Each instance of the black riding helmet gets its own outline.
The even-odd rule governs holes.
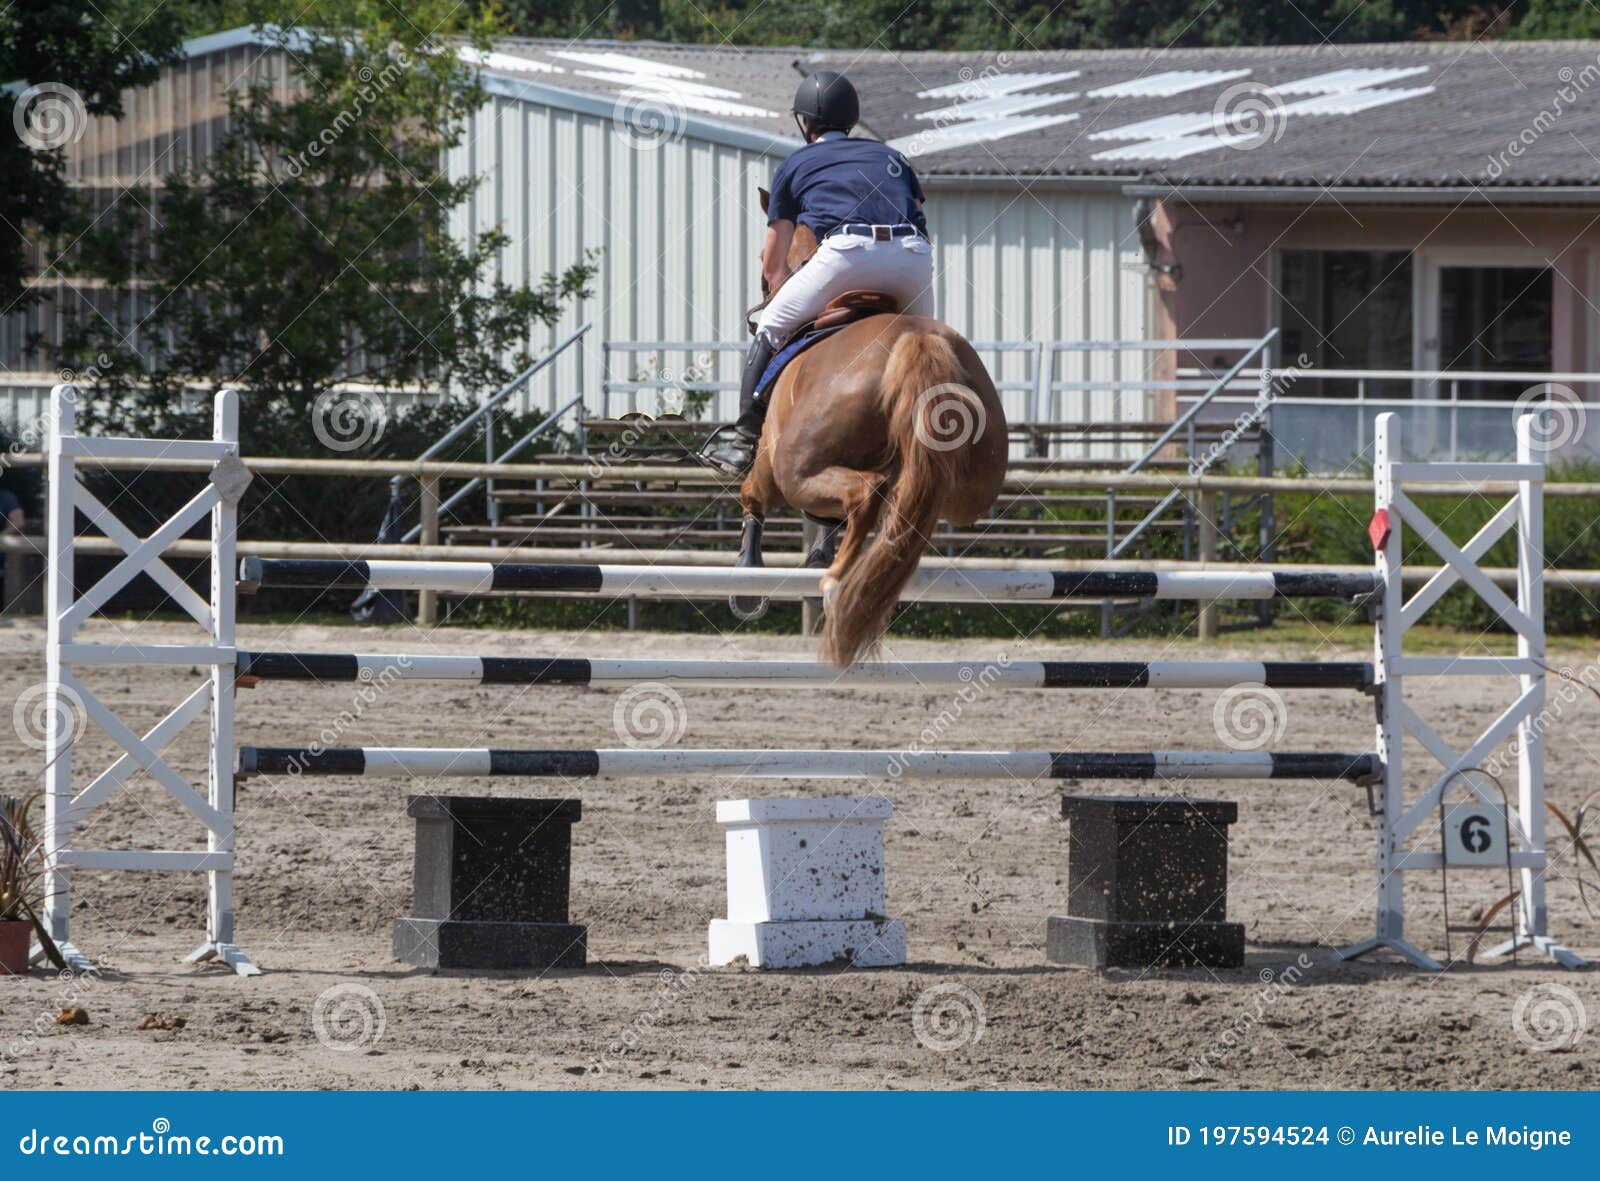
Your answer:
[[[810,118],[818,131],[833,130],[848,132],[859,120],[859,100],[856,90],[845,76],[833,70],[821,70],[811,74],[802,81],[797,91],[791,108],[804,136],[804,125],[799,122],[804,118]]]

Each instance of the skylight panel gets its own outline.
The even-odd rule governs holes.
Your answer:
[[[705,74],[701,71],[640,57],[612,52],[587,52],[572,50],[551,50],[548,56],[606,70],[620,71],[632,75],[651,75],[668,78],[705,78]]]
[[[975,74],[972,78],[917,93],[918,98],[936,98],[990,97],[1053,84],[1079,77],[1081,70],[1051,73]]]
[[[468,47],[461,47],[458,51],[459,57],[465,62],[493,70],[500,70],[535,73],[565,73],[560,67],[539,60],[497,52],[484,52]]]
[[[1350,68],[1282,83],[1275,84],[1271,89],[1282,95],[1345,93],[1368,89],[1401,79],[1427,73],[1429,66],[1402,68]]]
[[[1141,97],[1171,97],[1210,85],[1248,76],[1252,71],[1248,67],[1230,70],[1176,70],[1132,79],[1128,81],[1097,88],[1087,92],[1088,97],[1097,98]]]
[[[1080,117],[1076,112],[1056,115],[1007,117],[971,122],[961,122],[889,141],[890,146],[913,158],[980,142],[987,142],[1070,122]]]
[[[915,118],[936,121],[967,119],[972,120],[1018,114],[1058,102],[1079,98],[1078,92],[1066,92],[1060,94],[1026,95],[1014,94],[997,96],[972,102],[954,104],[931,111],[916,113]]]

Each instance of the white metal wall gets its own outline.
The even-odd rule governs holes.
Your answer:
[[[463,144],[449,156],[450,175],[477,174],[483,179],[473,199],[458,210],[453,231],[468,238],[498,224],[509,237],[498,275],[507,282],[534,281],[580,260],[586,250],[601,250],[593,297],[573,303],[554,330],[535,325],[529,345],[537,353],[587,321],[594,323],[584,351],[584,391],[596,408],[602,339],[697,341],[739,339],[745,309],[758,298],[757,263],[764,228],[755,188],[766,185],[776,161],[761,152],[686,138],[639,147],[608,118],[495,95],[470,123]],[[550,409],[577,391],[576,357],[540,375],[522,406]],[[695,363],[689,354],[659,357],[659,368],[678,376]],[[732,357],[705,379],[736,377]]]
[[[572,306],[556,329],[535,331],[529,343],[537,351],[592,320],[582,379],[589,406],[599,409],[600,341],[707,341],[744,339],[743,311],[758,298],[758,256],[765,224],[754,191],[767,183],[781,156],[690,137],[639,147],[603,113],[584,114],[514,97],[495,96],[475,118],[449,164],[451,175],[475,174],[484,178],[475,197],[459,211],[454,231],[465,236],[499,224],[510,238],[500,273],[509,282],[538,278],[578,260],[585,249],[603,249],[593,298]],[[974,340],[1138,339],[1145,335],[1147,298],[1129,200],[1116,192],[1001,184],[930,186],[928,212],[937,250],[939,315]],[[688,369],[702,380],[737,381],[736,353],[707,358],[677,352],[640,359],[618,378],[682,377]],[[551,408],[577,392],[576,365],[560,364],[529,391],[522,408]],[[1144,407],[1114,407],[1112,394],[1070,395],[1057,409],[1064,417],[1139,418]],[[1117,376],[1115,357],[1098,355],[1062,365],[1058,380]],[[1033,363],[1026,354],[985,355],[998,380],[1030,381]],[[1027,397],[1019,390],[1007,394],[1007,414],[1022,418]],[[669,408],[646,396],[638,407],[652,413]],[[1134,377],[1140,358],[1128,358],[1121,376]],[[719,410],[732,412],[733,395],[724,393]]]
[[[1141,340],[1146,337],[1148,294],[1129,199],[1116,192],[1010,183],[958,187],[935,183],[928,186],[927,218],[937,251],[938,315],[975,341]],[[1143,398],[1098,391],[1063,394],[1038,406],[1040,419],[1123,421],[1147,416]],[[1079,350],[1062,355],[1054,378],[1060,382],[1136,378],[1148,355]],[[1031,378],[1033,361],[1027,353],[985,356],[997,381],[1024,382]],[[1007,417],[1021,422],[1027,409],[1023,392],[1006,392]]]

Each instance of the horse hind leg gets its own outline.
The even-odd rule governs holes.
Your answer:
[[[825,569],[831,565],[836,555],[841,536],[848,522],[842,520],[821,521],[811,518],[814,523],[820,526],[821,531],[802,564],[803,568]]]
[[[829,558],[821,584],[825,603],[842,574],[856,559],[878,521],[884,504],[882,491],[887,480],[884,474],[834,465],[804,480],[795,497],[808,505],[807,511],[820,516],[825,513],[842,521],[842,526],[828,532],[837,539],[837,546]]]

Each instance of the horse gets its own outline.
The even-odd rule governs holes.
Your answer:
[[[824,527],[822,537],[804,561],[807,567],[826,568],[820,584],[826,613],[820,639],[824,657],[839,668],[846,667],[874,648],[888,626],[905,585],[916,570],[938,519],[969,526],[995,503],[1007,469],[1008,437],[1004,412],[989,373],[968,341],[948,325],[930,318],[885,312],[854,321],[806,350],[787,365],[767,396],[771,400],[754,466],[741,486],[742,530],[738,567],[762,566],[761,534],[767,512],[790,505]],[[817,242],[809,228],[798,225],[786,262],[788,276],[816,252]],[[759,193],[765,211],[768,193]]]

